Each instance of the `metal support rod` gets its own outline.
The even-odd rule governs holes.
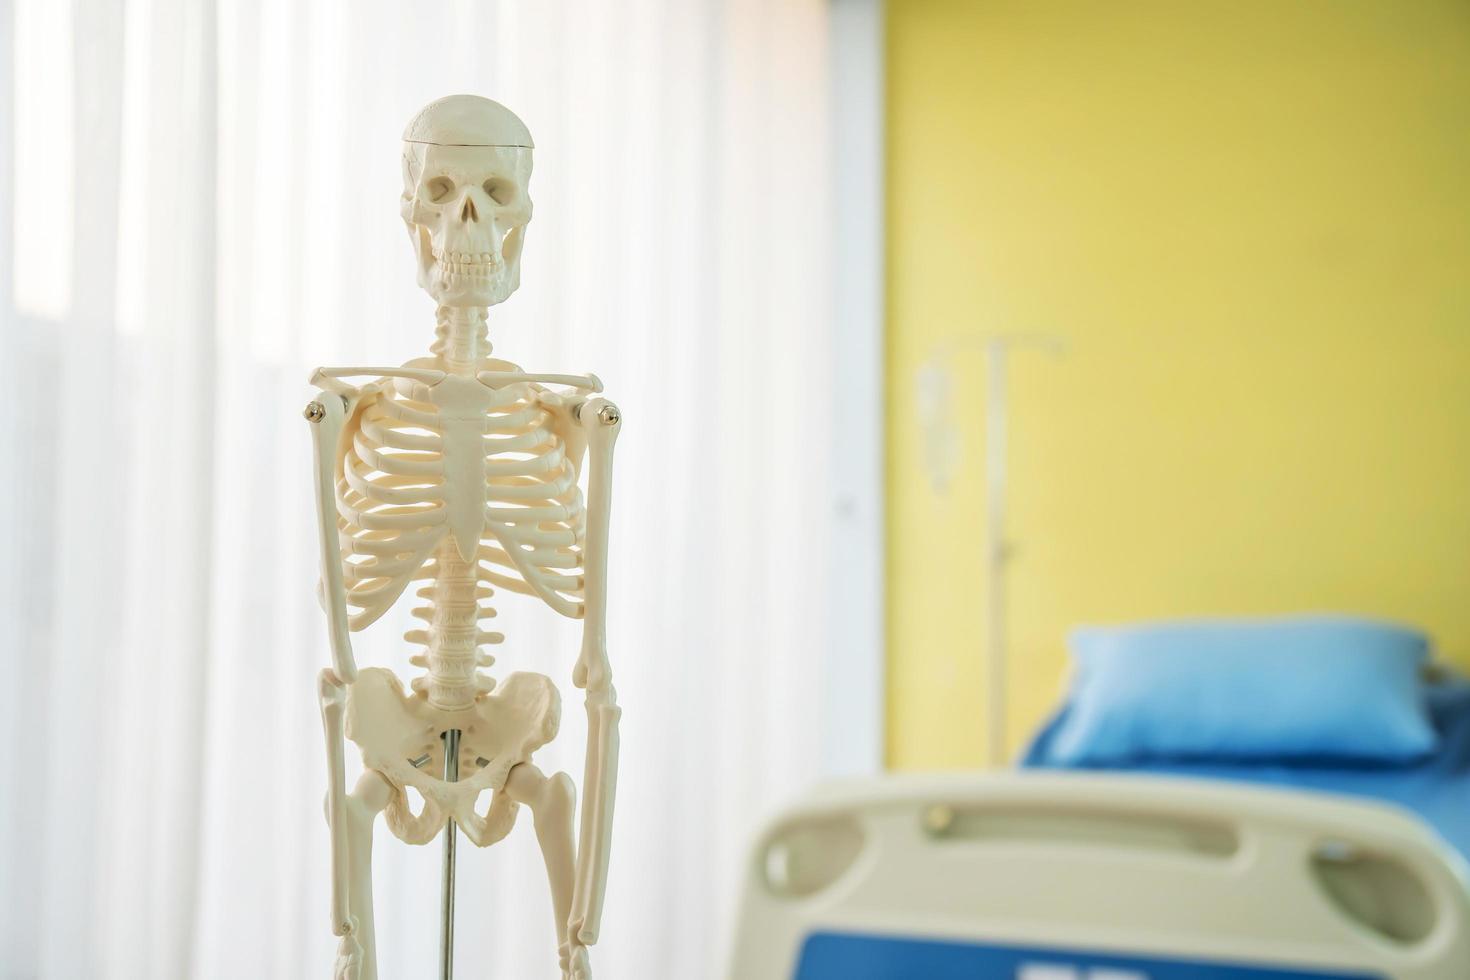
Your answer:
[[[455,881],[457,824],[451,819],[446,822],[444,833],[442,880],[441,937],[440,980],[452,980],[453,974]],[[444,732],[444,778],[446,782],[455,783],[458,778],[459,749],[461,732],[457,728]]]
[[[1008,567],[1006,509],[1008,438],[1007,393],[1009,342],[1003,338],[988,342],[988,378],[986,412],[985,472],[987,507],[984,548],[989,590],[987,606],[987,704],[988,726],[987,751],[989,764],[998,769],[1006,764],[1007,706],[1006,588]]]

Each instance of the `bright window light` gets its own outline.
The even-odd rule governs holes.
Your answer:
[[[14,176],[13,273],[16,311],[49,320],[64,320],[70,313],[73,275],[74,163],[73,68],[73,12],[71,0],[14,0]]]
[[[152,16],[152,0],[130,0],[125,7],[122,91],[122,132],[119,181],[117,268],[116,281],[117,329],[122,335],[138,335],[144,332],[149,248],[147,195],[150,158],[149,68],[151,55],[149,30]]]

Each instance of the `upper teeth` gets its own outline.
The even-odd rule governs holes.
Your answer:
[[[440,261],[458,265],[491,264],[496,258],[495,254],[488,252],[475,253],[465,252],[446,252],[436,256]]]

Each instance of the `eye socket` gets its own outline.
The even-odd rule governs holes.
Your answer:
[[[502,206],[511,202],[515,196],[515,188],[513,184],[496,178],[492,178],[484,181],[483,188],[486,194],[497,204]]]
[[[433,203],[441,203],[451,195],[455,189],[453,181],[446,177],[441,176],[431,179],[426,185],[429,198]]]

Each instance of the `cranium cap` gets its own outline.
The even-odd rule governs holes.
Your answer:
[[[495,101],[477,95],[457,94],[435,100],[419,111],[408,124],[402,137],[405,142],[445,146],[469,146],[533,148],[534,144],[527,127],[512,111]]]

